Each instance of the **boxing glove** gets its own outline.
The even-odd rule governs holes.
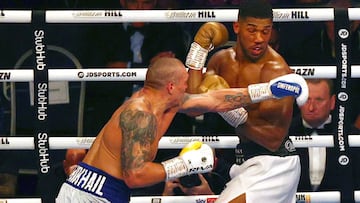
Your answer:
[[[191,44],[190,49],[187,56],[185,64],[188,68],[197,70],[201,70],[204,66],[208,53],[212,49],[221,45],[228,41],[228,32],[226,28],[222,23],[216,22],[207,22],[200,27],[196,34],[194,38],[194,42]]]
[[[298,105],[301,106],[305,104],[308,98],[309,92],[307,84],[304,78],[297,74],[288,74],[273,79],[267,83],[262,83],[249,85],[248,88],[249,95],[253,103],[260,102],[267,99],[276,98],[282,98],[287,96],[291,96],[295,97]]]
[[[248,112],[242,107],[230,111],[224,112],[218,112],[219,115],[229,124],[233,127],[235,127],[235,128],[242,124],[246,122],[248,117]]]
[[[224,78],[213,73],[206,73],[204,78],[202,82],[199,87],[199,91],[202,93],[206,92],[209,90],[214,90],[221,89],[230,88],[228,84],[225,80]],[[248,115],[247,111],[243,108],[242,107],[240,108],[225,112],[218,112],[219,115],[229,124],[234,127],[238,127],[237,126],[246,122]]]
[[[217,75],[212,73],[206,73],[199,87],[199,93],[204,93],[208,91],[209,90],[214,90],[230,88],[228,84],[225,80],[225,79],[220,76]]]
[[[199,141],[194,141],[189,143],[183,148],[178,157],[177,157],[161,162],[166,172],[166,181],[192,174],[199,173],[205,173],[209,172],[213,169],[214,165],[214,155],[213,151],[210,146]]]

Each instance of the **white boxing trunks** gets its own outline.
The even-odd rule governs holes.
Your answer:
[[[129,203],[130,199],[130,190],[123,181],[115,178],[111,176],[103,171],[88,165],[84,163],[80,163],[73,172],[72,172],[70,176],[62,186],[56,199],[56,203],[71,203],[90,202],[113,203]]]
[[[231,181],[227,183],[226,187],[217,200],[216,203],[226,203],[243,194],[246,193],[246,203],[253,203],[265,202],[278,203],[296,203],[296,193],[300,175],[300,160],[297,155],[285,156],[259,155],[249,159],[240,165],[235,164],[231,167],[230,172]]]

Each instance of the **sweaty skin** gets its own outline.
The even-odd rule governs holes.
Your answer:
[[[207,72],[212,71],[216,74],[222,76],[228,83],[232,87],[246,87],[250,84],[268,82],[272,79],[279,76],[291,73],[292,71],[282,57],[268,45],[269,40],[271,35],[272,23],[271,19],[264,19],[248,17],[233,23],[233,27],[234,31],[237,35],[237,42],[235,46],[230,48],[224,49],[217,52],[212,56],[207,65]],[[277,150],[288,133],[288,129],[291,121],[293,109],[293,97],[286,97],[280,100],[274,99],[265,101],[247,106],[248,114],[247,122],[236,129],[237,134],[240,136],[242,142],[246,142],[247,140],[251,140],[261,145],[271,151]],[[199,78],[203,77],[200,71],[193,70],[189,70],[189,92],[197,92]]]
[[[187,113],[189,115],[197,115],[205,112],[226,111],[246,105],[250,104],[251,101],[248,94],[247,88],[236,88],[212,91],[203,94],[195,95],[186,94],[188,74],[183,64],[177,59],[170,59],[161,58],[162,68],[157,68],[157,72],[149,73],[142,89],[134,94],[115,111],[111,118],[103,128],[96,138],[83,161],[84,162],[103,171],[116,178],[123,180],[129,188],[145,187],[165,180],[166,174],[162,164],[152,162],[156,155],[158,148],[158,142],[166,131],[177,112]],[[170,79],[164,79],[166,74]]]

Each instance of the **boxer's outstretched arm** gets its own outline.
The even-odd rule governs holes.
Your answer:
[[[184,99],[179,111],[187,114],[193,116],[200,115],[206,112],[222,112],[227,111],[241,107],[246,106],[252,103],[250,95],[247,88],[226,88],[228,89],[212,90],[205,93],[199,94],[187,94]]]
[[[128,187],[133,188],[146,187],[166,180],[170,180],[179,177],[196,173],[204,173],[212,170],[214,163],[214,155],[212,150],[208,145],[198,142],[189,143],[182,151],[179,156],[163,162],[161,163],[154,163],[153,161],[157,148],[159,140],[158,131],[161,130],[156,117],[146,109],[146,106],[141,106],[139,107],[127,108],[120,114],[119,126],[121,129],[122,134],[121,157],[121,168],[123,180],[124,180]]]
[[[208,112],[221,112],[228,111],[255,103],[275,98],[278,99],[289,96],[295,97],[300,106],[304,104],[308,97],[308,88],[306,82],[302,76],[295,74],[288,74],[273,79],[266,83],[252,84],[247,87],[249,88],[232,88],[213,90],[200,94],[191,94],[186,96],[180,108],[180,112],[186,113],[193,116]]]

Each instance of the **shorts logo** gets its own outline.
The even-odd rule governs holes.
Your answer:
[[[292,152],[296,151],[295,147],[291,141],[289,140],[287,140],[284,145],[286,149],[290,152]]]
[[[106,180],[106,177],[95,172],[87,169],[80,166],[77,166],[77,167],[70,176],[67,180],[67,182],[72,184],[80,189],[84,190],[97,195],[102,196],[103,194],[102,189],[104,184]]]

